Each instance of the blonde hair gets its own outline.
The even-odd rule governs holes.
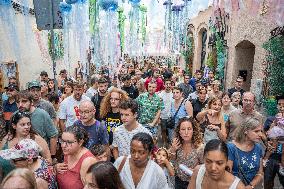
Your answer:
[[[128,96],[126,92],[118,88],[114,87],[107,93],[107,94],[103,99],[101,103],[100,112],[100,116],[102,119],[106,117],[107,113],[109,113],[111,110],[111,106],[110,101],[111,93],[115,92],[119,94],[120,94],[120,102],[125,100],[128,99]]]
[[[4,185],[10,178],[18,176],[22,178],[28,182],[30,186],[31,189],[37,189],[37,186],[35,177],[33,172],[28,169],[24,168],[19,168],[15,169],[8,174],[4,179],[1,185],[1,187],[2,189]]]
[[[256,118],[248,118],[244,120],[241,125],[236,128],[233,134],[235,141],[240,143],[245,142],[247,134],[246,136],[247,131],[249,131],[255,129],[259,126],[261,125],[261,121]]]

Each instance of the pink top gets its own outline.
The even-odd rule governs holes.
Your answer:
[[[85,154],[83,154],[77,163],[72,169],[68,170],[62,174],[57,174],[57,179],[58,185],[60,189],[72,189],[70,188],[78,189],[82,189],[84,188],[80,175],[80,171],[83,160],[89,157],[94,157],[92,153],[88,150]],[[64,162],[68,163],[67,156],[64,157]]]

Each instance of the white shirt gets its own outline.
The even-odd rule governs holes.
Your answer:
[[[146,133],[152,135],[149,130],[144,127],[140,124],[138,124],[138,127],[131,131],[128,131],[123,124],[123,125],[120,126],[116,128],[113,134],[113,141],[112,146],[118,148],[119,156],[125,156],[130,155],[130,144],[132,139],[134,135],[140,132]]]
[[[137,186],[136,188],[133,181],[129,162],[130,156],[128,156],[126,161],[120,173],[120,177],[125,188],[125,189],[166,189],[170,188],[168,186],[166,177],[161,167],[152,160],[148,160],[148,162],[145,169],[140,181]],[[120,157],[115,161],[114,166],[118,169],[120,164],[124,157],[123,155],[122,157]]]
[[[168,93],[164,90],[162,91],[157,95],[163,100],[164,105],[164,109],[161,112],[160,118],[163,119],[167,119],[171,117],[171,103],[173,100],[173,93],[171,92]]]
[[[91,87],[86,91],[85,95],[90,98],[92,98],[97,92],[97,90],[92,87]]]
[[[80,102],[81,102],[85,100],[89,100],[90,102],[90,98],[84,95],[83,94],[80,101],[78,101],[71,95],[62,101],[59,108],[58,118],[61,119],[66,120],[66,128],[73,125],[74,122],[80,118],[79,115],[79,106]]]

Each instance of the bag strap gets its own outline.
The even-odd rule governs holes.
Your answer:
[[[244,180],[243,181],[245,185],[249,185],[250,182],[248,180],[245,175],[240,162],[239,154],[237,148],[236,150],[236,154],[238,162],[238,166],[239,170],[238,168],[238,174],[239,172]]]
[[[122,161],[119,166],[118,171],[119,174],[122,170],[126,162],[127,158],[127,156],[124,156],[123,160]]]
[[[174,120],[177,115],[182,105],[185,100],[185,98],[184,98],[178,108],[173,118]]]

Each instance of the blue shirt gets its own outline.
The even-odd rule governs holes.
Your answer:
[[[86,145],[84,146],[89,149],[90,149],[95,145],[103,144],[104,145],[108,144],[109,141],[108,140],[109,138],[106,126],[100,122],[96,120],[95,124],[94,124],[90,126],[84,126],[81,121],[82,120],[79,120],[75,121],[74,125],[76,125],[80,127],[85,129],[89,135],[89,139]]]
[[[260,159],[261,159],[263,155],[262,148],[260,144],[255,144],[253,149],[251,151],[247,152],[241,150],[237,148],[235,144],[231,143],[228,143],[227,145],[229,152],[229,160],[233,161],[233,165],[232,169],[233,175],[239,177],[245,184],[244,180],[245,180],[241,175],[239,169],[239,163],[242,168],[243,172],[245,175],[247,182],[250,183],[253,179],[259,170],[260,166]]]
[[[17,111],[18,109],[16,101],[14,101],[11,105],[8,100],[7,100],[3,102],[3,112],[11,112],[12,113]]]
[[[185,104],[187,100],[185,98],[184,101],[183,101],[181,106],[179,110],[178,109],[175,109],[174,105],[174,101],[172,102],[171,107],[171,117],[173,118],[176,113],[177,112],[177,114],[175,118],[175,127],[176,127],[180,119],[185,117],[188,116],[185,106]],[[177,111],[178,110],[178,113]]]

